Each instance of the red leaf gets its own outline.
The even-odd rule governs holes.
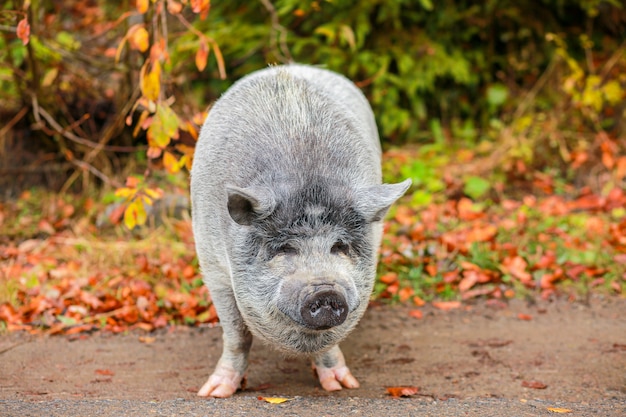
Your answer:
[[[522,381],[521,385],[526,388],[537,389],[546,389],[547,385],[539,381]]]
[[[23,45],[27,45],[29,43],[30,27],[30,26],[26,17],[24,17],[18,24],[16,30],[17,37],[22,41]]]

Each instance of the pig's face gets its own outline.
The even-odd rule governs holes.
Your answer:
[[[375,277],[376,253],[378,243],[375,229],[388,207],[398,196],[388,196],[391,185],[377,186],[364,190],[351,190],[345,187],[325,186],[318,182],[313,185],[269,189],[264,187],[241,189],[230,187],[228,207],[230,215],[240,229],[232,249],[233,288],[238,308],[251,331],[288,353],[315,353],[330,347],[342,340],[357,323],[366,308]]]

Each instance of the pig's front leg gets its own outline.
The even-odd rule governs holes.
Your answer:
[[[197,395],[207,397],[229,397],[235,393],[240,386],[248,365],[248,355],[252,341],[252,336],[244,323],[236,304],[231,288],[226,288],[222,290],[216,289],[211,290],[212,299],[217,311],[223,331],[223,351],[220,359],[214,371],[207,381],[199,391]]]
[[[348,388],[358,388],[359,384],[346,365],[344,357],[338,345],[336,345],[328,351],[315,357],[313,361],[313,368],[316,372],[320,382],[323,388],[328,391],[334,391],[341,390],[342,386]]]

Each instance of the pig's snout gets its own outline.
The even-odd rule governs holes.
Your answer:
[[[342,324],[345,320],[348,314],[348,306],[345,297],[336,290],[328,289],[320,289],[310,294],[305,298],[300,311],[303,322],[306,327],[315,330],[325,330]]]

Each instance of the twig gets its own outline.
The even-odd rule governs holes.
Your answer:
[[[100,144],[78,136],[68,131],[73,126],[85,119],[90,117],[86,113],[80,120],[65,128],[55,121],[53,117],[44,109],[39,107],[38,112],[51,126],[55,131],[70,140],[93,149],[100,147]],[[147,148],[144,146],[139,147],[119,146],[102,146],[101,149],[106,151],[117,152],[128,152],[128,153]]]
[[[108,184],[117,188],[122,187],[122,184],[115,180],[110,178],[93,166],[87,162],[76,159],[71,159],[70,162],[83,170],[87,170],[95,176],[99,178],[104,182]]]
[[[1,130],[0,128],[0,138],[3,138],[8,131],[16,124],[21,120],[28,111],[28,107],[23,107]]]
[[[607,60],[602,69],[600,75],[602,81],[603,83],[611,70],[617,63],[621,57],[626,51],[626,41],[624,41],[618,48],[614,54]]]
[[[207,36],[198,30],[189,23],[181,14],[177,14],[176,16],[183,25],[190,31],[203,40],[210,43],[213,49],[215,54],[218,66],[218,70],[221,79],[226,79],[226,73],[224,61],[223,56],[219,47],[216,41],[211,37]]]
[[[0,355],[5,353],[21,345],[28,343],[30,341],[22,341],[8,347],[1,350],[0,351]]]
[[[270,14],[273,32],[271,40],[273,49],[274,49],[277,56],[282,63],[290,63],[294,62],[286,42],[288,30],[279,23],[278,13],[270,0],[260,0],[263,5]]]
[[[512,120],[516,120],[520,118],[524,113],[529,105],[534,99],[537,94],[546,83],[549,77],[556,66],[557,61],[559,60],[557,55],[554,59],[552,59],[549,65],[528,93],[524,97],[521,102],[516,109],[514,114]]]
[[[120,125],[123,125],[127,114],[132,108],[140,93],[139,87],[136,87],[133,93],[123,108],[119,113],[115,121],[107,129],[99,141],[97,146],[88,154],[84,157],[83,162],[89,164],[104,148],[107,142],[112,138],[115,131]],[[79,176],[82,171],[75,171],[70,177],[63,186],[61,190],[61,194],[65,192]]]

